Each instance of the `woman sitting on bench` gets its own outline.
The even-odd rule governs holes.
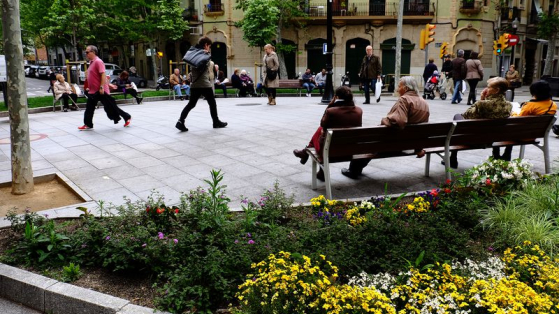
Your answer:
[[[74,90],[72,86],[65,82],[64,76],[60,74],[56,74],[56,81],[53,86],[53,90],[54,94],[56,100],[62,99],[63,103],[63,112],[67,112],[69,107],[73,111],[78,109],[76,105],[77,95]],[[68,101],[70,98],[73,103],[71,107],[69,106]]]
[[[308,147],[313,147],[322,159],[322,152],[323,146],[326,136],[326,132],[328,128],[337,128],[362,127],[362,116],[363,112],[361,108],[356,106],[353,100],[353,96],[351,90],[346,86],[341,86],[335,90],[335,95],[325,111],[321,120],[320,125],[312,137],[308,145],[304,149],[300,150],[297,149],[293,151],[294,155],[300,159],[301,164],[305,164],[310,156],[305,149]],[[317,175],[317,179],[324,181],[324,173],[321,167]]]
[[[127,71],[122,71],[119,77],[116,81],[117,89],[119,92],[123,92],[125,95],[129,94],[136,99],[138,105],[142,102],[143,98],[137,96],[138,94],[137,90],[134,87],[129,79],[129,75]]]

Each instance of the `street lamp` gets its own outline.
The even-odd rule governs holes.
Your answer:
[[[517,32],[517,29],[520,23],[519,22],[516,16],[515,18],[511,23],[513,30],[512,32],[515,36]],[[516,45],[515,44],[512,48],[511,57],[511,64],[516,66],[515,63],[514,55],[515,53],[515,49]]]

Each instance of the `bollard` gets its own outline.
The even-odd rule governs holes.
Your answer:
[[[512,96],[513,94],[512,89],[511,91],[510,89],[506,91],[506,93],[505,97],[507,101],[512,101]]]

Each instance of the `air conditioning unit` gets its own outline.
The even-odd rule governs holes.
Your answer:
[[[202,35],[203,33],[202,25],[197,25],[199,26],[191,27],[190,30],[190,35]]]

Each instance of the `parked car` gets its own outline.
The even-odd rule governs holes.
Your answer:
[[[110,63],[105,63],[106,74],[110,76],[111,75],[113,74],[113,71],[118,70],[122,70],[118,65]],[[83,83],[85,80],[85,68],[84,64],[81,64],[80,67],[80,83]]]
[[[35,77],[35,73],[36,73],[39,67],[40,66],[34,65],[30,65],[25,71],[26,76],[31,77]]]
[[[43,79],[48,79],[49,76],[51,72],[51,66],[47,65],[43,66],[40,66],[36,74],[37,77]]]
[[[135,83],[138,88],[145,88],[147,85],[147,79],[144,78],[136,74],[130,73],[129,71],[129,79],[130,81]],[[111,76],[110,74],[110,83],[115,84],[119,76],[119,75],[124,71],[119,69],[120,70],[114,70],[112,74]]]

